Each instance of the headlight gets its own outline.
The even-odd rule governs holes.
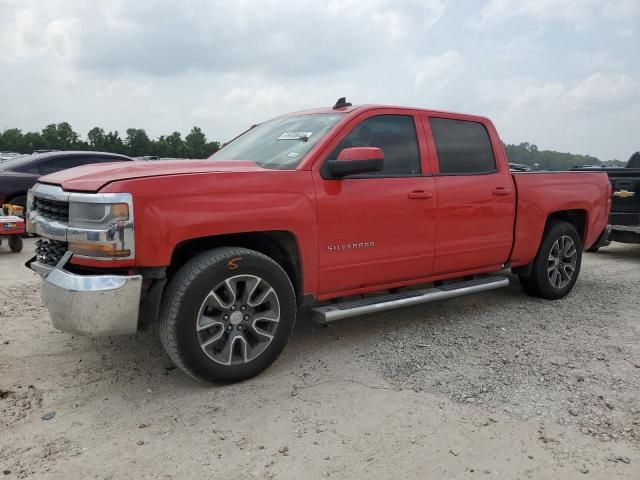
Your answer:
[[[69,207],[69,226],[73,228],[100,229],[104,229],[117,222],[129,220],[129,206],[125,203],[106,204],[92,203],[70,202]]]
[[[68,249],[76,254],[99,259],[118,258],[134,258],[133,218],[132,199],[130,194],[79,194],[71,193],[69,201],[69,226],[67,231]]]

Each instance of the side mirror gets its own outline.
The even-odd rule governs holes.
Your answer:
[[[384,164],[384,155],[382,149],[375,147],[355,147],[344,149],[340,152],[337,160],[328,160],[329,171],[334,178],[341,178],[352,175],[382,171]]]

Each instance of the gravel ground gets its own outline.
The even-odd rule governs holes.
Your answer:
[[[196,383],[171,366],[154,334],[98,339],[80,338],[54,331],[39,300],[38,277],[22,267],[34,245],[28,240],[23,254],[15,255],[0,246],[0,478],[209,478],[640,478],[640,246],[613,245],[597,254],[585,254],[582,274],[575,290],[565,301],[545,302],[524,296],[517,287],[341,322],[325,328],[302,318],[284,355],[263,375],[238,385],[213,387]]]
[[[523,296],[517,284],[508,290],[441,303],[424,311],[414,310],[414,318],[386,334],[379,347],[368,355],[393,385],[418,391],[437,391],[458,402],[481,405],[493,412],[500,411],[522,418],[550,419],[562,425],[575,425],[584,433],[605,441],[624,439],[640,445],[640,281],[640,248],[626,248],[586,256],[588,264],[572,294],[566,300],[553,302]]]

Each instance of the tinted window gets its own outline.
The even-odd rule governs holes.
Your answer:
[[[40,174],[44,175],[57,172],[63,170],[86,164],[91,163],[87,157],[61,157],[43,161],[39,165]]]
[[[368,118],[355,127],[340,143],[328,158],[337,159],[341,149],[355,147],[377,147],[382,149],[384,154],[384,168],[381,172],[377,172],[367,175],[386,176],[416,175],[421,173],[420,158],[414,121],[412,116],[398,115],[381,115]]]
[[[469,121],[435,118],[430,118],[430,123],[434,138],[439,162],[440,173],[447,174],[484,173],[496,171],[496,165],[492,148],[487,130],[481,123]]]
[[[13,171],[25,173],[38,174],[40,173],[37,162],[28,162],[30,163],[22,164],[17,166],[12,169]]]
[[[59,157],[44,161],[39,164],[39,170],[42,175],[44,175],[71,168],[83,165],[99,163],[116,162],[127,160],[119,157],[89,156],[73,156],[71,157]]]

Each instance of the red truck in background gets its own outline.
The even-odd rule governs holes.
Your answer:
[[[511,173],[501,141],[491,121],[482,117],[411,108],[380,106],[353,106],[342,99],[335,106],[281,116],[248,129],[207,160],[81,166],[41,178],[28,195],[28,230],[41,236],[35,256],[27,265],[43,276],[42,297],[56,329],[88,335],[133,334],[144,324],[157,324],[164,347],[176,365],[195,378],[218,382],[238,381],[253,376],[268,367],[284,349],[301,306],[307,308],[316,320],[323,322],[507,286],[506,268],[517,275],[526,294],[553,300],[567,296],[578,278],[583,249],[596,245],[605,230],[610,207],[611,188],[605,172]]]

